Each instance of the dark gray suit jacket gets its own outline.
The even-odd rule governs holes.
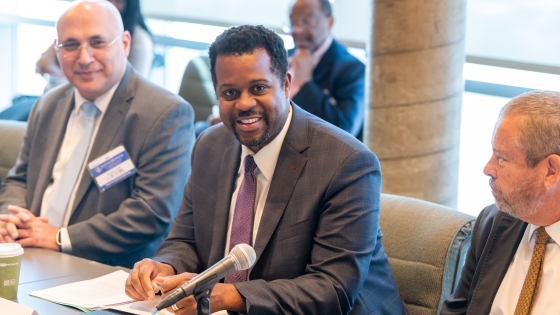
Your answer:
[[[404,314],[403,306],[383,249],[379,224],[381,177],[379,163],[375,155],[354,137],[293,105],[292,121],[280,152],[254,246],[258,258],[249,275],[250,281],[234,284],[245,299],[250,314]],[[224,125],[220,124],[209,129],[200,136],[195,145],[192,158],[192,174],[186,187],[182,204],[168,237],[157,252],[155,259],[172,265],[178,273],[189,271],[198,273],[210,267],[224,257],[230,203],[240,162],[241,145]]]
[[[74,255],[110,264],[131,267],[136,261],[152,256],[167,233],[178,209],[185,184],[190,173],[189,159],[194,141],[193,120],[194,115],[191,106],[181,98],[154,85],[139,76],[129,64],[126,72],[113,97],[104,116],[93,144],[88,162],[121,145],[125,147],[137,169],[136,174],[101,193],[87,170],[85,170],[78,188],[69,223],[68,230]],[[10,171],[0,191],[0,213],[7,213],[7,205],[13,204],[29,209],[34,215],[39,215],[44,192],[50,182],[53,170],[65,132],[70,113],[74,107],[74,88],[68,84],[47,93],[37,101],[30,117],[23,145],[15,166]]]
[[[489,314],[492,305],[497,292],[521,241],[526,228],[528,224],[501,211],[494,204],[485,208],[478,217],[473,230],[471,247],[467,255],[460,282],[455,291],[444,303],[441,313],[442,315],[461,314],[478,315]]]

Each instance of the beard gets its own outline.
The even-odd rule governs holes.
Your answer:
[[[270,124],[268,114],[265,112],[259,112],[252,110],[245,111],[238,114],[237,117],[231,118],[230,123],[232,127],[233,132],[237,140],[242,144],[248,147],[257,147],[267,142],[270,137]],[[243,118],[255,114],[260,115],[265,123],[266,127],[264,131],[260,136],[253,138],[242,138],[239,133],[237,129],[236,121]]]
[[[522,220],[527,217],[534,215],[544,204],[544,188],[540,189],[534,184],[538,181],[531,179],[527,179],[520,182],[520,184],[511,191],[505,194],[496,185],[492,177],[489,181],[490,186],[495,193],[495,198],[496,204],[500,210]]]

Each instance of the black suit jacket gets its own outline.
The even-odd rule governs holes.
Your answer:
[[[246,298],[249,314],[404,314],[403,306],[381,242],[382,235],[379,229],[379,216],[381,177],[378,160],[370,150],[350,135],[293,105],[292,121],[281,148],[260,223],[254,247],[258,259],[249,274],[250,281],[235,283],[236,289]],[[186,187],[182,204],[168,237],[162,244],[154,259],[171,264],[177,272],[201,272],[224,257],[229,211],[240,161],[241,146],[232,133],[221,124],[206,130],[198,139],[193,150],[191,176]]]
[[[440,315],[450,315],[463,314],[476,315],[489,314],[492,305],[496,294],[515,254],[528,224],[499,210],[495,204],[485,208],[478,217],[473,230],[471,247],[469,251],[462,272],[461,280],[452,296],[445,301]]]
[[[346,48],[334,39],[331,45],[320,60],[313,72],[313,80],[304,84],[292,100],[307,111],[361,139],[364,116],[364,87],[365,67],[363,63],[347,52]],[[290,50],[288,54],[293,55],[294,50]]]

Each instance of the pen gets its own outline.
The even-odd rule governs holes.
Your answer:
[[[156,293],[161,291],[161,285],[156,285],[153,290],[154,290],[155,294]]]

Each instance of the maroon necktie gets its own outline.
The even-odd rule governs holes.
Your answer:
[[[230,238],[229,251],[237,245],[242,243],[251,244],[253,223],[253,217],[257,183],[254,171],[257,166],[252,155],[247,155],[244,160],[245,166],[244,178],[241,184],[237,197],[234,213]],[[225,283],[232,283],[246,281],[248,272],[247,270],[239,270],[225,278]]]

